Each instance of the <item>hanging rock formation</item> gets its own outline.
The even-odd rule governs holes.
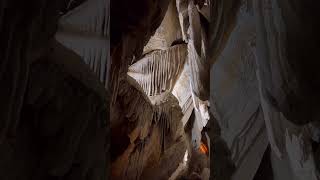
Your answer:
[[[150,96],[158,95],[165,91],[171,91],[183,69],[187,55],[187,49],[185,44],[180,45],[176,45],[171,47],[166,50],[156,50],[149,54],[147,54],[140,60],[134,64],[129,67],[128,74],[137,80],[137,81],[143,89],[146,94]]]

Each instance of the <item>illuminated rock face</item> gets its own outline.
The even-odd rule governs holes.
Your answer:
[[[111,121],[112,145],[116,149],[110,150],[117,156],[112,158],[112,177],[115,179],[168,179],[183,160],[184,154],[187,148],[187,144],[184,135],[182,119],[184,115],[181,108],[185,105],[171,94],[185,66],[187,51],[186,44],[180,42],[181,34],[175,5],[174,1],[158,1],[154,3],[145,3],[148,1],[141,1],[141,11],[148,9],[143,16],[136,15],[137,21],[141,24],[128,20],[129,22],[122,21],[124,27],[133,22],[136,29],[123,33],[124,40],[117,42],[123,46],[122,51],[116,51],[111,61],[116,65],[117,61],[128,61],[118,65],[126,72],[118,76],[119,85],[117,89],[112,93],[116,100],[111,106],[111,112],[112,116]],[[127,56],[127,59],[119,59],[116,57],[124,57]],[[185,96],[179,89],[180,96]],[[136,17],[134,12],[131,20]],[[121,144],[115,141],[121,141]],[[122,152],[113,152],[118,150]]]
[[[305,167],[311,167],[311,178],[315,178],[318,172],[313,159],[317,159],[315,140],[313,150],[309,150],[311,139],[317,131],[316,109],[317,105],[310,96],[319,97],[314,93],[317,88],[317,78],[311,81],[306,81],[314,69],[310,67],[311,71],[307,73],[308,66],[313,64],[317,67],[317,61],[301,62],[302,57],[312,57],[305,52],[297,49],[317,49],[311,36],[316,34],[312,27],[316,28],[315,20],[306,21],[306,30],[302,25],[307,15],[313,14],[304,9],[310,6],[309,2],[295,2],[289,3],[282,0],[259,1],[249,0],[238,1],[232,0],[205,1],[175,0],[168,3],[168,9],[159,6],[160,18],[154,18],[152,14],[153,6],[147,3],[140,5],[141,9],[151,6],[147,12],[151,16],[137,17],[135,22],[146,21],[124,32],[124,36],[131,33],[135,35],[124,39],[121,43],[122,50],[115,54],[118,58],[127,56],[126,62],[122,64],[124,68],[123,74],[128,74],[136,80],[141,87],[141,91],[148,95],[150,100],[159,99],[163,93],[171,93],[177,98],[183,114],[182,121],[190,162],[200,163],[203,173],[196,170],[198,166],[189,164],[184,168],[179,167],[175,173],[175,177],[199,177],[207,172],[207,168],[197,154],[203,140],[206,133],[210,136],[208,148],[210,152],[211,163],[210,168],[210,177],[216,179],[260,179],[258,177],[273,178],[262,174],[271,174],[274,179],[284,179],[303,178],[308,172]],[[187,46],[186,60],[178,47]],[[301,47],[303,36],[311,43],[305,47]],[[152,16],[157,26],[147,26],[145,22],[150,22]],[[288,12],[295,12],[298,20],[295,24],[294,17]],[[295,164],[300,160],[303,164],[300,167]],[[152,168],[146,166],[146,174]],[[301,157],[309,158],[302,162]],[[309,103],[314,106],[307,109]],[[283,164],[283,168],[279,168],[278,164]],[[175,5],[177,13],[173,11]],[[294,36],[299,37],[295,41]],[[308,128],[311,124],[313,128]]]
[[[1,99],[0,106],[0,179],[70,179],[107,179],[110,167],[112,179],[208,179],[223,180],[290,179],[294,180],[319,179],[319,91],[320,83],[318,54],[319,50],[319,3],[315,0],[260,0],[135,0],[115,0],[109,5],[109,0],[65,1],[34,0],[30,9],[24,1],[4,0],[0,3],[0,35],[1,39],[0,64]],[[110,164],[108,158],[111,153]]]

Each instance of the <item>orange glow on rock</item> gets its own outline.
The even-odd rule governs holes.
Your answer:
[[[208,154],[208,149],[206,145],[202,142],[201,143],[199,149],[201,153],[206,154]]]

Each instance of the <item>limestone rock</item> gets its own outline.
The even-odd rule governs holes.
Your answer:
[[[172,91],[173,87],[175,84],[184,66],[187,55],[187,49],[185,44],[180,45],[176,45],[166,50],[158,50],[146,55],[140,60],[134,64],[129,67],[128,74],[135,79],[140,85],[143,89],[145,93],[149,96],[159,95],[161,93],[167,91]]]

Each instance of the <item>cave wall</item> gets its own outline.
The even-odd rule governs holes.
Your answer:
[[[108,140],[109,128],[108,93],[99,79],[90,69],[79,55],[55,40],[59,19],[63,14],[73,10],[84,2],[80,1],[69,6],[66,0],[55,1],[37,0],[32,2],[26,1],[5,1],[0,2],[0,13],[1,49],[0,53],[1,61],[0,82],[6,85],[1,86],[0,141],[0,179],[28,179],[32,180],[43,179],[106,179],[109,175],[107,169],[109,168],[108,161],[109,144]],[[107,12],[101,15],[107,18]]]
[[[235,26],[229,37],[225,47],[211,69],[210,91],[211,95],[210,97],[211,109],[213,115],[217,120],[221,129],[221,136],[225,141],[231,152],[231,157],[234,164],[237,168],[232,179],[252,179],[255,174],[268,143],[262,107],[261,107],[258,83],[256,76],[256,62],[254,53],[254,49],[251,45],[255,39],[256,34],[255,21],[253,13],[253,8],[249,5],[250,1],[245,1],[241,6],[237,16]]]
[[[318,172],[315,161],[316,151],[312,150],[311,144],[313,131],[307,127],[317,124],[318,119],[314,113],[313,108],[317,109],[317,105],[313,106],[313,102],[318,97],[312,91],[316,89],[317,79],[309,80],[308,73],[316,74],[309,65],[315,67],[317,63],[311,55],[319,46],[314,44],[319,35],[312,33],[317,27],[312,15],[315,12],[307,11],[311,1],[301,2],[291,2],[279,0],[269,1],[241,1],[239,8],[235,16],[224,14],[237,2],[227,1],[219,1],[212,3],[217,6],[211,10],[223,9],[223,11],[211,12],[212,17],[226,17],[221,19],[221,26],[216,26],[216,22],[211,22],[209,53],[213,64],[211,68],[210,93],[211,113],[218,123],[210,122],[213,126],[218,124],[220,131],[211,134],[211,138],[216,138],[213,141],[225,148],[225,151],[231,151],[226,156],[225,160],[230,159],[229,166],[234,166],[232,177],[223,176],[232,172],[232,168],[220,169],[221,173],[213,171],[219,164],[214,159],[223,161],[218,154],[213,154],[211,162],[216,166],[211,171],[217,179],[251,179],[260,163],[261,158],[268,143],[271,147],[271,162],[274,175],[274,179],[318,179]],[[243,169],[235,157],[241,157],[251,159],[255,167]],[[259,133],[255,134],[260,128],[263,132],[263,138],[256,142],[263,144],[247,146],[241,143],[243,139],[247,143],[254,143]],[[307,53],[301,46],[306,43],[310,53]],[[256,119],[251,121],[252,116],[252,112],[256,113]],[[246,173],[252,174],[246,177]],[[214,153],[219,153],[218,149]]]
[[[112,160],[113,175],[119,179],[127,177],[134,179],[168,179],[182,161],[184,152],[195,144],[194,152],[202,139],[201,115],[197,112],[192,116],[193,106],[188,77],[200,72],[211,77],[210,82],[194,81],[195,86],[210,85],[210,114],[211,178],[222,179],[252,179],[265,168],[261,163],[270,162],[274,179],[319,179],[318,165],[319,153],[319,121],[318,117],[319,85],[317,54],[319,50],[318,2],[314,0],[299,1],[277,0],[258,1],[254,0],[225,0],[209,1],[211,17],[206,9],[198,11],[193,4],[189,14],[178,11],[186,1],[161,0],[149,1],[145,0],[135,1],[118,0],[113,2],[98,0],[79,1],[66,9],[67,1],[55,1],[37,0],[30,3],[4,0],[0,4],[1,57],[0,82],[5,85],[1,87],[0,136],[0,176],[9,179],[106,179],[108,173],[109,133],[111,126],[111,136],[114,147]],[[186,48],[186,22],[179,22],[179,16],[190,16],[192,40],[198,41]],[[211,67],[207,64],[198,70],[199,65],[189,66],[200,57],[211,62]],[[191,157],[190,173],[198,171],[192,163],[197,164],[196,152]],[[186,136],[184,128],[190,122],[190,115],[194,120]],[[263,157],[269,144],[271,152],[267,162]],[[140,70],[141,76],[134,78],[127,76],[127,72],[136,73]],[[115,23],[111,26],[111,38],[109,31],[110,22],[109,11]],[[163,85],[155,84],[156,75]],[[161,73],[154,75],[156,67]],[[109,94],[113,103],[109,107]],[[164,71],[169,66],[174,69]],[[210,68],[210,75],[205,71]]]
[[[303,133],[303,127],[294,125],[300,123],[305,124],[312,121],[302,122],[297,122],[297,119],[293,119],[286,115],[285,108],[288,108],[288,102],[294,99],[287,99],[279,94],[288,92],[289,97],[291,92],[296,90],[300,92],[299,87],[294,90],[295,77],[289,78],[288,74],[292,73],[291,66],[284,57],[285,53],[278,57],[276,56],[282,53],[274,48],[265,54],[261,54],[261,52],[267,51],[268,47],[263,46],[264,43],[274,44],[279,41],[281,49],[286,49],[285,40],[278,31],[283,30],[281,24],[281,20],[275,20],[269,17],[275,16],[275,19],[280,17],[277,2],[237,1],[214,1],[211,9],[213,18],[217,18],[217,21],[211,21],[209,25],[209,41],[208,56],[213,64],[211,68],[211,108],[212,114],[217,121],[220,128],[220,140],[225,142],[227,148],[230,152],[230,157],[232,162],[235,166],[235,171],[232,178],[242,177],[246,179],[253,178],[268,144],[270,144],[273,152],[281,159],[286,152],[291,153],[287,160],[290,165],[300,157],[292,157],[292,151],[287,147],[293,146],[303,149],[308,149],[308,146],[294,144],[294,139],[298,134]],[[189,47],[189,65],[197,58],[190,58],[194,53]],[[139,63],[140,58],[135,56],[130,62]],[[128,56],[124,66],[128,66],[132,56]],[[125,55],[124,51],[115,51],[115,55]],[[260,17],[262,13],[269,14],[273,12],[272,16],[266,16]],[[199,35],[196,27],[194,35]],[[268,61],[266,57],[276,57]],[[281,84],[280,88],[276,87],[276,84]],[[194,14],[190,13],[191,19],[192,20]],[[198,40],[195,36],[190,39]],[[243,169],[250,164],[250,168]],[[165,47],[162,43],[160,49]],[[304,142],[304,140],[298,138],[299,141]],[[135,48],[139,46],[133,46],[129,48]],[[115,57],[115,59],[121,59],[121,57]],[[136,39],[127,40],[130,42]],[[289,86],[285,85],[289,81]],[[263,37],[264,33],[268,35]],[[125,48],[128,48],[124,42]],[[199,42],[194,45],[198,46]],[[265,28],[267,32],[263,32]],[[310,160],[314,157],[310,156]],[[290,139],[292,135],[294,138]],[[262,22],[266,23],[261,25]]]

